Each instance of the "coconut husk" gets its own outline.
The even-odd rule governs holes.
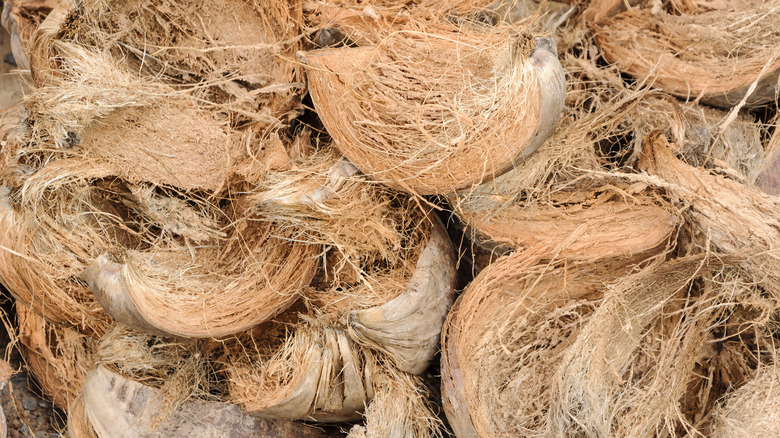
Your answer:
[[[714,423],[711,437],[731,437],[738,438],[779,436],[780,432],[780,407],[777,402],[780,398],[780,376],[776,361],[771,364],[767,364],[758,369],[754,377],[742,386],[727,395],[719,404],[714,414]]]
[[[771,340],[770,316],[776,311],[777,301],[762,295],[761,290],[745,280],[744,272],[724,265],[735,260],[708,258],[705,254],[666,261],[664,256],[643,262],[641,270],[631,270],[632,263],[616,259],[585,263],[536,264],[541,259],[519,252],[496,262],[481,273],[458,303],[446,326],[442,373],[445,410],[457,436],[565,436],[586,435],[643,437],[708,434],[712,411],[718,399],[734,387],[744,384],[764,357]]]
[[[545,250],[541,247],[524,252],[518,252],[498,260],[481,272],[458,301],[445,324],[442,360],[442,392],[445,412],[456,436],[493,436],[503,430],[505,435],[526,435],[534,432],[529,423],[550,406],[550,388],[541,385],[552,381],[557,363],[580,327],[584,316],[591,312],[603,294],[606,283],[631,272],[634,264],[642,261],[643,257],[569,263],[560,261],[553,264],[542,263]]]
[[[98,438],[86,414],[81,396],[79,395],[70,408],[67,418],[67,432],[71,438]]]
[[[193,2],[185,0],[113,1],[91,0],[79,3],[79,7],[70,13],[61,32],[63,39],[85,43],[104,51],[110,51],[116,59],[123,59],[134,71],[177,87],[191,88],[198,97],[238,116],[268,126],[284,123],[301,108],[299,96],[303,87],[301,67],[293,57],[301,46],[300,25],[302,18],[301,2],[265,2],[221,1]]]
[[[767,145],[765,155],[766,158],[758,176],[756,180],[756,185],[768,194],[775,196],[780,195],[780,118],[774,127],[774,131]]]
[[[425,213],[411,200],[377,185],[367,184],[356,168],[330,148],[325,148],[301,161],[296,169],[271,175],[265,188],[255,198],[261,211],[278,221],[290,224],[303,231],[305,239],[331,248],[325,256],[323,272],[305,295],[319,308],[331,313],[349,313],[350,333],[357,342],[388,354],[400,370],[418,374],[427,367],[428,361],[438,347],[440,328],[447,311],[454,299],[455,263],[453,250],[442,224],[432,213]]]
[[[248,204],[239,197],[219,198],[215,200],[189,198],[176,191],[160,191],[151,186],[128,185],[94,168],[85,175],[70,170],[62,160],[40,170],[16,186],[14,194],[6,191],[4,247],[10,249],[2,254],[8,261],[4,277],[11,278],[10,289],[18,299],[55,321],[68,321],[96,334],[104,332],[107,319],[101,308],[120,322],[154,333],[201,337],[218,336],[244,330],[278,313],[297,299],[297,292],[311,281],[315,273],[317,245],[292,242],[293,233],[284,231],[247,210]],[[76,180],[54,188],[45,188],[51,181]]]
[[[412,436],[424,438],[444,436],[441,420],[434,416],[426,399],[427,393],[420,382],[415,378],[405,374],[390,376],[381,374],[375,379],[376,393],[366,410],[365,417],[365,424],[353,426],[346,438],[372,438]]]
[[[437,348],[441,324],[454,297],[455,268],[451,245],[439,222],[428,222],[428,226],[413,225],[415,232],[429,233],[421,247],[414,245],[413,257],[392,268],[377,269],[366,266],[359,271],[365,278],[352,284],[342,275],[326,275],[305,295],[313,309],[310,316],[292,323],[296,325],[294,334],[279,336],[279,341],[271,344],[260,339],[242,343],[243,349],[229,348],[228,372],[230,376],[231,398],[247,410],[263,417],[301,419],[330,422],[359,419],[364,407],[375,395],[375,375],[386,372],[402,375],[402,370],[418,374],[426,368]]]
[[[672,232],[678,220],[676,210],[669,207],[659,190],[624,177],[625,167],[614,173],[597,175],[605,170],[634,163],[646,134],[655,129],[664,129],[676,139],[678,153],[691,165],[712,168],[730,167],[747,181],[755,181],[764,160],[759,127],[749,115],[741,114],[727,125],[720,125],[728,117],[725,112],[693,104],[680,104],[671,97],[655,93],[647,94],[624,91],[624,96],[591,113],[565,118],[546,146],[538,154],[504,175],[451,199],[454,209],[481,247],[498,253],[545,244],[562,257],[595,258],[652,248]]]
[[[485,28],[459,27],[449,23],[410,20],[375,45],[323,49],[302,54],[315,107],[336,145],[353,164],[370,178],[395,188],[421,194],[442,193],[464,188],[499,175],[535,151],[553,129],[561,110],[564,88],[562,71],[551,39],[538,38],[507,27]],[[425,71],[415,67],[422,62],[426,65]]]
[[[95,340],[70,327],[50,323],[30,309],[23,305],[17,304],[17,318],[19,326],[19,337],[28,367],[39,383],[43,392],[58,407],[68,413],[80,393],[87,374],[94,364],[93,351],[95,347]]]
[[[28,55],[30,48],[34,31],[59,2],[59,0],[11,0],[3,2],[2,14],[0,18],[0,22],[11,37],[10,47],[17,67],[22,70],[30,70],[30,63]]]
[[[749,256],[740,266],[747,272],[772,296],[779,296],[774,279],[777,271],[775,251],[780,241],[780,225],[776,220],[780,214],[779,207],[771,196],[765,194],[754,186],[745,184],[727,171],[710,170],[693,167],[676,158],[663,132],[655,131],[649,134],[644,142],[642,157],[637,166],[651,175],[651,181],[665,188],[672,203],[685,210],[687,221],[693,225],[705,248],[732,255]]]
[[[243,437],[322,437],[326,436],[322,431],[300,424],[288,422],[255,418],[242,413],[237,406],[217,402],[193,400],[184,403],[160,424],[153,426],[155,416],[161,403],[158,390],[128,379],[101,366],[90,372],[85,382],[82,397],[83,408],[95,432],[97,437],[215,437],[220,436]]]
[[[591,3],[585,16],[595,33],[595,40],[608,61],[617,64],[620,70],[640,80],[648,80],[656,88],[685,99],[697,100],[710,105],[727,108],[737,105],[758,106],[777,99],[780,70],[780,53],[777,49],[780,41],[774,31],[780,24],[780,3],[773,1],[716,2],[697,0],[660,3],[648,0],[631,2],[632,6],[620,0],[600,0]]]

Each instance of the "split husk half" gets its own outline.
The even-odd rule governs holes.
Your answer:
[[[636,437],[709,435],[715,403],[735,387],[745,384],[760,364],[771,361],[768,348],[773,342],[772,322],[778,303],[732,266],[724,266],[724,260],[701,255],[689,256],[667,261],[663,256],[635,265],[614,259],[585,263],[540,264],[526,253],[516,253],[487,267],[469,288],[448,320],[442,370],[445,410],[457,436],[572,436],[587,435]]]
[[[302,54],[316,110],[336,145],[351,162],[371,179],[399,189],[419,194],[449,193],[496,177],[536,151],[555,126],[563,105],[564,79],[553,39],[536,37],[508,27],[481,28],[417,20],[410,20],[372,45],[323,49]]]
[[[96,340],[82,334],[78,331],[63,325],[52,324],[22,304],[17,304],[18,335],[25,354],[26,363],[39,383],[44,394],[51,399],[54,404],[68,414],[81,391],[85,378],[94,365],[94,351]]]
[[[422,235],[410,240],[415,245],[410,259],[400,261],[394,266],[378,269],[363,265],[359,272],[364,277],[356,281],[342,275],[322,277],[305,296],[312,307],[311,317],[293,317],[294,332],[285,335],[284,325],[278,321],[276,330],[260,330],[280,333],[274,342],[262,338],[242,341],[242,348],[228,348],[231,358],[228,363],[231,386],[231,399],[249,411],[263,417],[301,419],[331,422],[357,419],[376,392],[376,376],[385,373],[402,379],[405,372],[420,373],[426,368],[437,349],[442,322],[454,298],[455,271],[453,250],[441,224],[424,214],[421,221],[409,225],[415,234]]]
[[[697,100],[710,105],[727,108],[737,105],[758,106],[777,99],[780,70],[780,38],[775,31],[780,24],[780,2],[773,0],[730,1],[716,2],[701,0],[672,1],[661,3],[648,0],[625,2],[621,0],[599,0],[590,3],[586,17],[593,30],[596,41],[608,61],[617,64],[620,70],[640,80],[646,80],[659,89],[684,99]]]
[[[710,167],[730,167],[747,181],[755,181],[764,160],[759,125],[744,113],[725,125],[726,112],[694,104],[680,104],[673,98],[657,93],[631,92],[624,90],[596,111],[587,113],[580,109],[576,115],[566,117],[537,155],[496,179],[450,198],[455,211],[481,247],[499,254],[515,249],[521,249],[544,244],[561,257],[596,258],[654,247],[669,234],[678,221],[675,209],[670,207],[657,188],[627,178],[624,173],[634,171],[618,168],[619,172],[603,173],[604,168],[632,164],[641,149],[641,142],[651,130],[663,128],[673,136],[678,145],[677,151],[692,165]]]

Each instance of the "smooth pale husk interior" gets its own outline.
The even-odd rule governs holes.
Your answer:
[[[608,61],[616,63],[621,70],[639,79],[648,79],[657,88],[686,99],[698,99],[717,106],[728,107],[739,104],[755,80],[757,87],[746,99],[747,104],[758,105],[777,99],[777,79],[780,72],[780,55],[777,50],[780,38],[775,31],[780,24],[780,2],[772,0],[728,1],[717,2],[705,0],[664,2],[638,1],[628,11],[620,1],[602,0],[591,3],[587,16],[593,26],[595,39]]]
[[[562,75],[556,59],[530,35],[509,27],[457,26],[452,23],[421,20],[406,21],[373,45],[324,49],[303,54],[315,107],[338,148],[360,169],[371,178],[397,188],[421,194],[449,192],[499,175],[537,147],[534,136],[544,123],[554,124],[557,114],[547,114],[543,102],[560,100],[562,91]],[[427,66],[422,70],[417,67],[421,62]]]

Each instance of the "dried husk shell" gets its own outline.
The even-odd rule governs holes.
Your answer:
[[[762,105],[777,99],[780,70],[780,56],[776,49],[780,40],[774,30],[778,25],[780,3],[776,1],[744,1],[736,2],[676,1],[663,4],[651,1],[633,1],[630,8],[620,0],[600,0],[590,3],[586,17],[594,32],[595,40],[607,60],[617,64],[621,70],[666,92],[685,99],[698,100],[709,105],[727,108],[740,104],[743,99],[748,106]]]
[[[337,146],[352,163],[370,178],[395,188],[421,194],[448,193],[495,177],[534,152],[554,128],[563,105],[564,79],[553,41],[498,28],[483,31],[421,21],[412,21],[374,45],[352,48],[323,49],[302,54],[315,107]],[[416,68],[421,61],[427,66],[423,72]]]
[[[293,436],[307,438],[327,436],[321,431],[301,424],[274,420],[267,420],[251,417],[244,413],[236,406],[218,402],[194,400],[185,402],[175,410],[160,425],[154,425],[154,418],[162,402],[158,390],[126,378],[100,365],[89,373],[85,381],[81,401],[86,415],[97,437],[189,437],[197,438],[229,436],[234,437],[262,437]]]
[[[94,364],[93,352],[95,345],[95,340],[82,334],[78,331],[69,327],[50,323],[22,304],[17,304],[17,318],[19,326],[19,338],[24,350],[27,364],[41,386],[43,393],[51,399],[55,405],[67,413],[80,393],[87,374]]]

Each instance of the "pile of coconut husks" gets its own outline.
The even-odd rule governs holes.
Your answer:
[[[2,23],[12,36],[13,54],[29,85],[24,99],[0,113],[0,282],[15,300],[14,339],[44,393],[65,412],[70,437],[482,437],[774,437],[780,435],[780,93],[780,0],[14,0],[3,2]]]

